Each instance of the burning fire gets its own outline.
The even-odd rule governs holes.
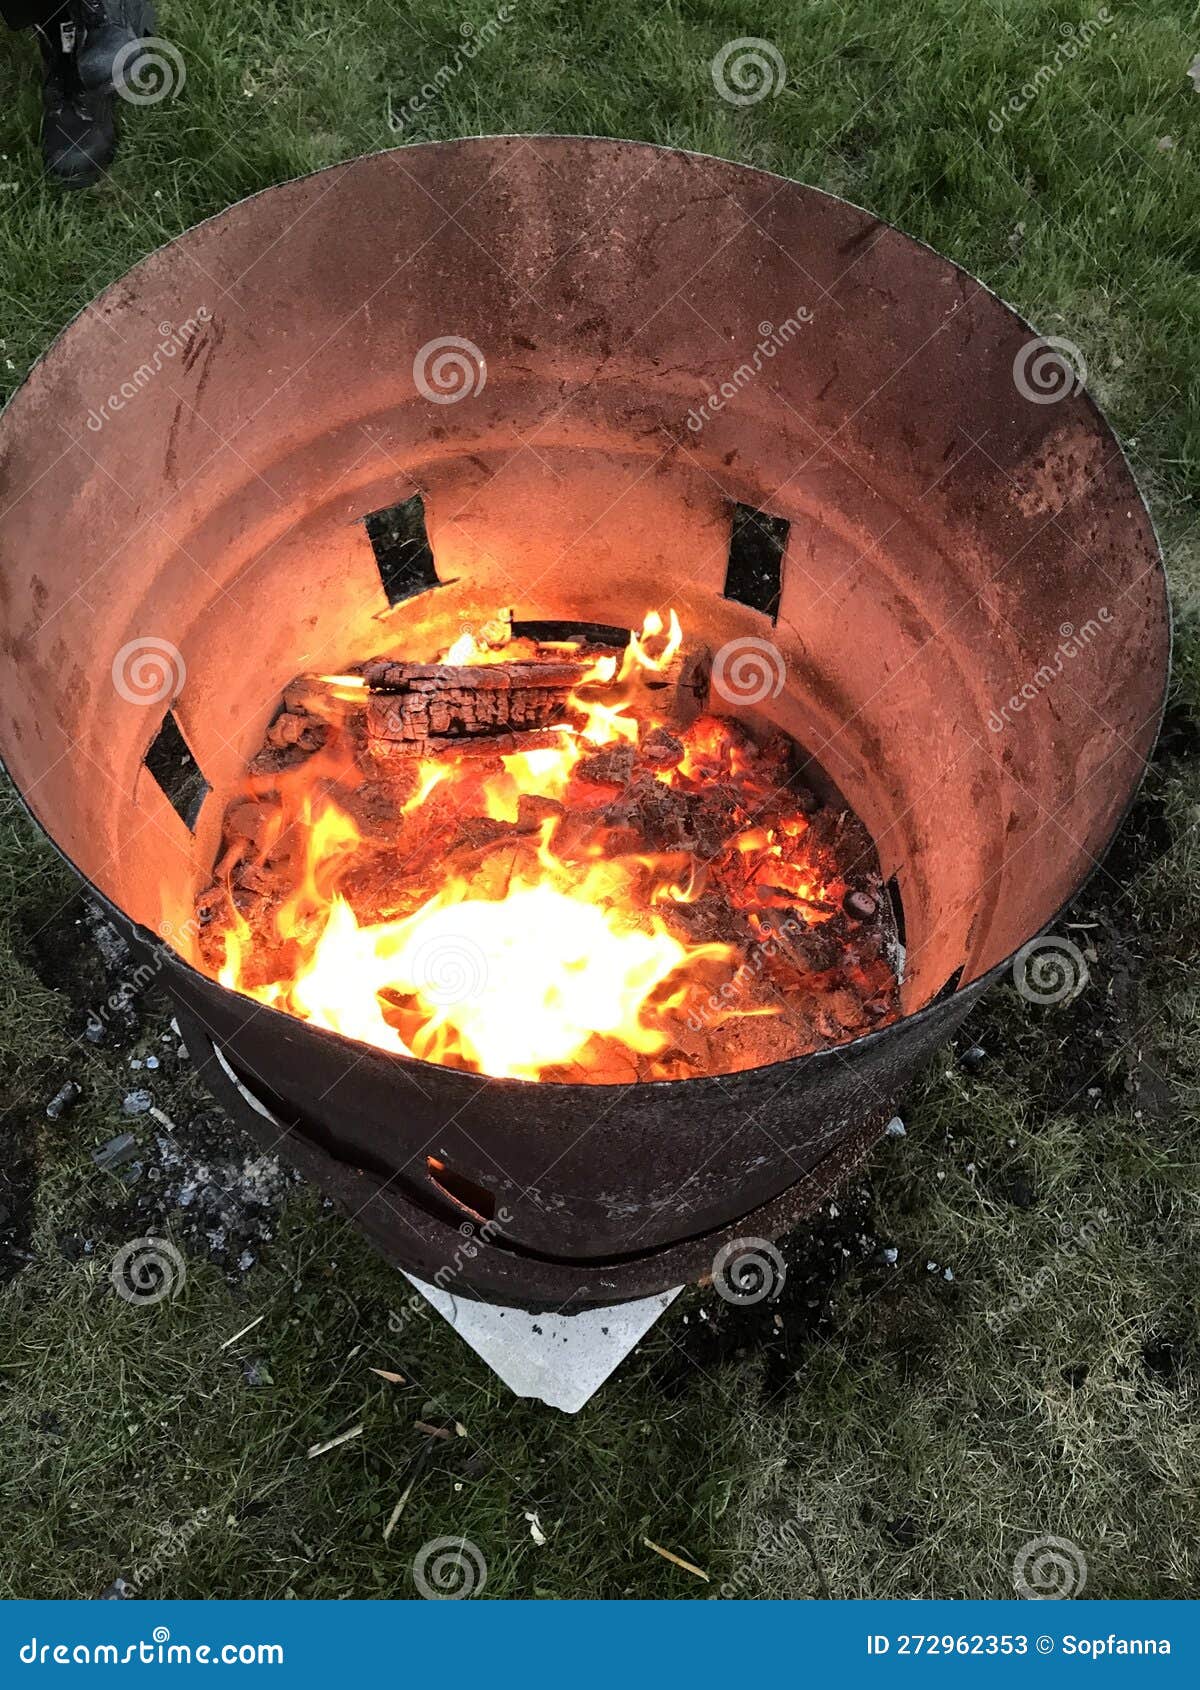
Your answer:
[[[259,859],[292,858],[291,889],[270,908],[268,945],[240,909],[233,887],[222,911],[220,982],[258,1001],[381,1049],[490,1075],[528,1079],[668,1076],[685,1071],[677,1048],[681,1019],[731,977],[745,959],[736,943],[692,935],[685,919],[721,874],[723,897],[749,910],[750,932],[767,940],[771,911],[786,909],[817,925],[836,909],[844,886],[826,884],[805,862],[800,842],[809,823],[797,809],[759,826],[753,812],[772,784],[733,725],[708,716],[669,731],[670,751],[642,774],[690,803],[719,783],[736,793],[733,828],[707,860],[685,849],[648,850],[612,809],[597,810],[620,794],[580,767],[606,748],[639,756],[666,727],[656,701],[684,639],[674,610],[664,619],[652,611],[619,657],[609,652],[590,661],[542,745],[497,756],[419,756],[406,761],[407,792],[386,845],[363,827],[358,809],[369,781],[341,737],[271,783],[278,800]],[[455,640],[440,662],[461,667],[512,661],[518,646],[502,628]],[[320,678],[343,709],[367,696],[361,674]],[[721,1017],[775,1013],[756,1003],[723,1005]],[[460,840],[464,818],[477,818],[478,850]],[[580,660],[581,646],[571,642],[537,650]]]

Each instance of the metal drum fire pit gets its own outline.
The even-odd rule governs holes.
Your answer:
[[[1141,777],[1159,722],[1170,651],[1164,578],[1150,519],[1112,434],[1059,355],[976,279],[861,210],[810,188],[710,158],[615,141],[537,137],[417,146],[353,161],[247,199],[149,257],[75,320],[29,377],[0,422],[1,752],[29,810],[134,944],[150,952],[212,1089],[338,1201],[395,1262],[429,1279],[452,1265],[463,1290],[531,1307],[614,1303],[703,1275],[726,1240],[779,1233],[815,1207],[880,1134],[907,1082],[1028,940],[1045,930],[1103,853]],[[530,621],[637,627],[648,603],[671,604],[735,677],[746,717],[786,730],[872,833],[907,946],[900,1020],[836,1048],[731,1074],[627,1085],[575,1085],[488,1078],[373,1049],[238,996],[195,967],[193,899],[211,875],[224,805],[293,676],[387,648],[422,652],[503,604]],[[413,518],[392,575],[381,567],[379,512]],[[193,773],[190,803],[173,777]]]

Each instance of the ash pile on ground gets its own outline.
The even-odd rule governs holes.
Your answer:
[[[275,1157],[246,1144],[232,1125],[217,1109],[205,1109],[164,1130],[148,1113],[132,1123],[132,1129],[97,1147],[94,1157],[120,1180],[127,1192],[102,1196],[93,1214],[107,1233],[128,1236],[167,1236],[188,1248],[190,1254],[219,1264],[231,1277],[248,1272],[275,1235],[281,1205],[289,1185],[299,1178]],[[89,1253],[89,1240],[77,1231],[65,1234],[60,1242],[67,1256]]]

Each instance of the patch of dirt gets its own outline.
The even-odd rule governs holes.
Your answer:
[[[1162,1384],[1172,1388],[1178,1384],[1185,1365],[1185,1351],[1183,1343],[1175,1336],[1168,1333],[1160,1333],[1152,1337],[1143,1347],[1141,1354],[1141,1363],[1147,1375]]]
[[[1128,884],[1168,851],[1172,843],[1172,836],[1163,799],[1151,790],[1145,788],[1138,796],[1103,861],[1104,873],[1099,878],[1115,901],[1126,902]],[[1118,894],[1112,885],[1114,879],[1124,889]]]
[[[1180,702],[1173,700],[1168,705],[1165,711],[1154,761],[1160,763],[1168,759],[1178,759],[1183,762],[1200,758],[1200,721]]]
[[[1195,721],[1179,710],[1169,717],[1145,788],[1139,795],[1100,868],[1053,929],[1079,949],[1087,969],[1087,983],[1069,1000],[1023,1006],[1031,1027],[1025,1055],[1038,1051],[1023,1073],[1032,1097],[1044,1110],[1085,1120],[1101,1113],[1133,1111],[1146,1121],[1166,1118],[1179,1106],[1166,1064],[1156,1058],[1154,1047],[1154,998],[1146,977],[1153,963],[1168,948],[1178,960],[1194,951],[1196,939],[1183,932],[1166,941],[1161,933],[1148,931],[1137,903],[1137,884],[1148,868],[1168,852],[1175,841],[1160,788],[1160,769],[1174,758],[1193,756],[1200,747]],[[1005,1050],[1012,1047],[1011,1003],[985,1001],[970,1020],[969,1036],[1005,1060]]]
[[[728,1360],[760,1356],[764,1364],[763,1389],[768,1398],[786,1389],[793,1381],[807,1347],[830,1331],[833,1293],[849,1273],[880,1252],[871,1221],[873,1195],[869,1182],[859,1181],[837,1196],[814,1220],[776,1243],[784,1269],[782,1278],[771,1272],[769,1289],[758,1302],[730,1303],[710,1284],[689,1300],[682,1324],[674,1330],[676,1348],[662,1366],[658,1387],[668,1397],[685,1391],[696,1367],[708,1373]]]
[[[5,1109],[4,1133],[0,1139],[0,1285],[6,1283],[32,1259],[31,1252],[37,1172],[33,1123],[28,1111],[15,1109],[10,1113]]]
[[[868,1499],[860,1505],[860,1518],[865,1526],[876,1531],[886,1548],[902,1553],[912,1550],[929,1533],[923,1511],[917,1501],[908,1502],[900,1513],[892,1513]]]
[[[99,909],[80,893],[58,914],[48,920],[40,920],[40,911],[29,912],[25,946],[30,964],[43,983],[60,993],[72,1007],[72,1031],[93,1044],[127,1049],[140,1034],[139,983],[142,979],[126,946]]]

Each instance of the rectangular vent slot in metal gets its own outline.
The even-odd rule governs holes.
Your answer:
[[[399,504],[370,513],[363,519],[389,604],[395,605],[441,584],[437,573],[432,549],[428,537],[422,496],[418,492]]]
[[[782,566],[790,525],[787,519],[775,517],[747,505],[734,504],[724,596],[761,612],[775,621],[778,615],[781,593]]]
[[[203,802],[211,789],[184,738],[173,712],[168,711],[159,730],[143,758],[144,765],[184,824],[193,832]]]

